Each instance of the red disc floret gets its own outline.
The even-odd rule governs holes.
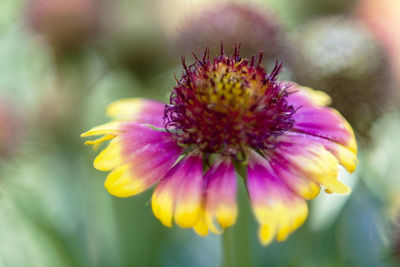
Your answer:
[[[219,153],[234,156],[243,151],[246,146],[258,149],[269,149],[273,147],[275,138],[291,128],[294,122],[292,116],[295,111],[294,107],[288,104],[287,99],[288,94],[287,90],[288,84],[277,81],[277,77],[281,70],[282,64],[277,63],[271,73],[267,74],[265,69],[261,64],[263,52],[260,52],[257,61],[255,57],[250,60],[240,58],[239,50],[236,46],[233,55],[229,57],[224,54],[222,45],[220,55],[211,60],[207,48],[202,59],[195,56],[196,62],[188,67],[182,59],[184,70],[181,78],[173,89],[170,99],[170,103],[165,108],[165,129],[172,133],[180,144],[193,148],[197,148],[206,153]]]

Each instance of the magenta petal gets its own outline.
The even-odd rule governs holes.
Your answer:
[[[251,157],[248,168],[248,172],[247,187],[249,191],[249,195],[252,202],[256,203],[268,205],[268,203],[273,203],[273,199],[276,198],[283,200],[287,199],[289,195],[288,194],[289,192],[283,183],[277,178],[273,172],[273,170],[267,161],[255,152],[251,152]]]
[[[214,232],[218,232],[217,228],[213,225],[213,220],[216,219],[221,227],[225,228],[233,225],[236,220],[237,214],[236,194],[237,188],[237,183],[233,164],[229,158],[223,159],[222,158],[217,160],[206,174],[205,178],[208,183],[206,191],[206,220],[210,228]]]
[[[329,95],[322,91],[315,90],[307,87],[300,86],[295,83],[290,83],[290,87],[287,89],[290,94],[287,100],[289,105],[292,105],[297,108],[303,106],[325,106],[331,104],[331,99]]]
[[[157,131],[145,126],[137,125],[133,128],[131,124],[133,132],[127,132],[121,133],[121,138],[114,150],[109,150],[118,152],[120,149],[120,155],[114,155],[119,158],[117,167],[108,175],[105,186],[110,193],[116,196],[123,197],[134,195],[139,193],[149,188],[163,177],[173,165],[181,154],[182,150],[175,142],[168,133]],[[147,138],[133,138],[133,136],[142,136],[143,134]],[[114,154],[109,154],[111,158]]]
[[[134,122],[144,124],[148,124],[152,125],[156,127],[163,127],[163,121],[165,104],[154,100],[142,98],[132,98],[130,99],[124,99],[116,101],[112,103],[108,106],[106,111],[107,115],[117,120],[124,120],[130,122]]]
[[[141,115],[137,118],[137,122],[145,124],[149,124],[156,127],[163,127],[164,122],[163,118],[164,116],[164,112],[165,104],[162,103],[157,101],[151,100],[147,100],[147,105],[143,107]]]
[[[328,139],[303,133],[287,132],[282,136],[278,138],[278,142],[282,145],[288,145],[295,144],[299,147],[315,146],[319,144],[324,146],[326,150],[333,154],[338,160],[341,165],[346,168],[347,171],[352,172],[355,170],[358,163],[357,154],[349,148]]]
[[[277,175],[287,186],[289,188],[298,195],[306,199],[313,199],[320,193],[320,184],[310,179],[309,179],[307,175],[296,170],[291,167],[291,163],[286,160],[279,155],[275,155],[273,159],[270,160],[270,164]]]
[[[301,178],[307,178],[326,187],[328,191],[343,194],[351,192],[349,188],[338,180],[339,162],[337,157],[325,148],[323,144],[307,137],[310,135],[303,134],[304,138],[299,138],[300,134],[284,134],[277,139],[277,145],[273,153],[270,157],[272,163],[276,162],[279,163],[273,166],[279,169],[279,165],[284,166],[285,170]],[[314,194],[310,187],[305,189],[301,195],[306,198],[312,198]],[[291,187],[296,186],[300,189],[301,184],[292,184]],[[283,180],[290,179],[283,175]],[[291,177],[290,180],[294,181]]]
[[[265,245],[271,242],[276,235],[277,241],[282,241],[286,239],[288,235],[296,229],[303,223],[307,216],[308,211],[307,206],[304,200],[293,193],[276,175],[266,159],[252,150],[250,154],[248,169],[248,177],[246,183],[253,210],[260,225],[259,235],[261,242]]]
[[[343,118],[339,113],[334,110],[330,108],[324,107],[318,107],[302,106],[294,115],[295,124],[291,130],[305,133],[316,136],[328,139],[343,145],[348,146],[350,142],[354,139],[354,134],[347,122]]]
[[[177,148],[179,147],[176,143],[171,134],[167,132],[163,131],[156,130],[148,126],[143,125],[136,123],[123,123],[121,127],[121,131],[120,136],[123,143],[123,153],[128,156],[133,153],[147,145],[152,144],[163,144],[170,145]]]
[[[164,225],[171,226],[172,218],[174,217],[177,224],[182,227],[193,227],[198,220],[201,214],[201,205],[204,182],[202,171],[202,158],[198,155],[192,155],[186,157],[168,172],[156,188],[152,198],[152,205],[155,216],[161,220]]]
[[[323,106],[329,103],[329,98],[325,93],[307,88],[305,88],[294,85],[288,98],[288,103],[294,106],[297,110],[293,117],[295,123],[293,128],[289,131],[305,133],[314,136],[330,140],[346,147],[355,152],[357,152],[357,145],[355,139],[354,132],[348,123],[335,109]]]
[[[177,145],[176,142],[169,133],[156,130],[148,126],[130,122],[121,121],[97,127],[89,131],[88,135],[99,134],[108,134],[104,137],[93,142],[97,145],[108,139],[112,139],[109,145],[96,158],[93,165],[100,170],[106,171],[113,170],[106,178],[105,186],[111,194],[120,197],[128,197],[142,192],[147,189],[163,177],[166,172],[171,168],[182,152],[182,148]]]
[[[121,150],[122,156],[130,165],[132,171],[140,173],[141,176],[151,177],[151,182],[157,181],[170,169],[182,152],[182,148],[176,144],[170,133],[156,130],[155,130],[147,126],[131,123],[125,125],[123,133],[121,133],[122,151]],[[158,174],[155,176],[151,174]]]

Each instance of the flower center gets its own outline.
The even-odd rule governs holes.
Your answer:
[[[173,90],[170,99],[170,104],[165,107],[166,130],[174,134],[179,143],[193,148],[197,148],[207,153],[220,153],[235,156],[247,146],[259,149],[267,149],[272,147],[275,138],[293,126],[292,116],[295,111],[293,107],[288,104],[286,99],[288,94],[286,90],[287,86],[276,81],[277,76],[282,66],[277,64],[269,76],[261,65],[262,53],[260,53],[257,64],[254,56],[251,61],[240,58],[237,47],[231,57],[225,56],[222,48],[219,56],[210,61],[207,49],[202,60],[196,58],[196,62],[188,67],[183,60],[184,73]]]

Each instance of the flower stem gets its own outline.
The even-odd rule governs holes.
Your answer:
[[[224,230],[222,241],[223,253],[222,267],[233,267],[235,266],[234,261],[234,241],[233,230],[232,228],[228,228]]]

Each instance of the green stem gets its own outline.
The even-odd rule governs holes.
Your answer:
[[[234,261],[234,241],[233,230],[232,228],[228,228],[224,230],[222,241],[223,250],[223,254],[222,267],[233,267],[235,266]]]

